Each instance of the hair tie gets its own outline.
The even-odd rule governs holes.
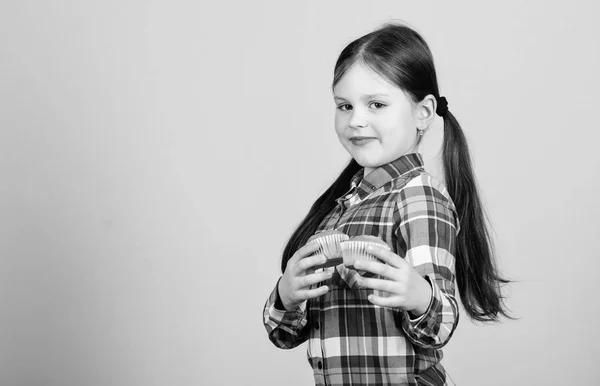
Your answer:
[[[437,98],[437,105],[436,112],[439,116],[444,117],[448,111],[448,104],[447,100],[444,96],[440,96],[442,97]]]

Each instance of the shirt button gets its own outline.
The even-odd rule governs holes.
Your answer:
[[[319,370],[321,370],[323,366],[322,367],[322,362],[320,361],[318,361],[317,366]]]
[[[320,327],[319,322],[315,322],[314,325],[314,327],[317,331]]]

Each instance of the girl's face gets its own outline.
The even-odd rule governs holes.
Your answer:
[[[380,166],[390,162],[414,150],[417,141],[418,111],[417,106],[404,91],[358,61],[353,65],[334,87],[334,100],[336,104],[335,125],[336,132],[342,145],[358,163],[365,168],[365,175]]]

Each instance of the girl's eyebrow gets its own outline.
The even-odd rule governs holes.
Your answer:
[[[376,93],[374,94],[363,95],[362,98],[363,99],[372,99],[378,97],[389,97],[389,95],[384,93]]]
[[[363,100],[372,99],[376,97],[389,97],[389,95],[387,94],[381,93],[377,93],[375,94],[370,94],[364,95],[360,98]],[[346,100],[345,98],[337,96],[334,95],[334,100]]]

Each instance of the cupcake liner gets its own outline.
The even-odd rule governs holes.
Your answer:
[[[350,238],[344,234],[332,234],[330,235],[325,235],[314,239],[309,243],[316,243],[319,245],[319,249],[313,254],[323,254],[328,259],[324,264],[314,267],[317,268],[322,268],[334,266],[342,263],[342,252],[340,247],[340,243]]]
[[[390,246],[378,243],[366,241],[358,241],[349,240],[340,243],[343,261],[344,266],[354,270],[354,261],[358,260],[371,261],[375,261],[379,260],[375,256],[371,254],[366,252],[367,245],[371,245],[385,249],[390,250]],[[356,271],[362,274],[365,271]]]

